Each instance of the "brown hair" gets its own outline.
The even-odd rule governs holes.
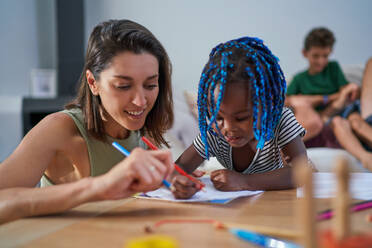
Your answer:
[[[323,48],[328,47],[332,48],[336,40],[332,32],[328,29],[324,27],[319,27],[311,30],[307,35],[305,39],[304,45],[304,49],[307,51],[312,47],[321,47]]]
[[[142,135],[147,134],[152,137],[157,145],[163,144],[169,146],[162,135],[172,126],[174,117],[173,112],[173,106],[171,80],[171,64],[168,56],[164,48],[151,32],[140,24],[127,20],[111,20],[101,23],[94,28],[89,38],[84,67],[79,80],[80,86],[77,97],[70,103],[66,105],[67,109],[75,108],[77,107],[82,109],[86,129],[90,135],[102,141],[106,141],[106,137],[103,124],[103,120],[100,111],[102,107],[100,97],[92,94],[88,85],[86,77],[86,71],[90,70],[98,82],[101,72],[107,68],[112,60],[117,54],[125,51],[129,51],[138,54],[144,52],[148,52],[157,58],[159,65],[159,94],[153,107],[147,117],[143,128],[140,130]]]

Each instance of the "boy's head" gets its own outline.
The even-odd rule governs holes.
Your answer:
[[[273,132],[281,116],[286,88],[286,84],[284,76],[276,58],[260,39],[248,37],[244,37],[239,39],[233,40],[220,44],[214,48],[210,54],[208,62],[204,68],[200,79],[198,95],[199,126],[202,138],[206,148],[206,154],[208,158],[208,145],[206,141],[207,132],[215,127],[224,135],[226,140],[230,143],[228,138],[232,138],[232,143],[236,142],[235,138],[246,137],[254,137],[258,142],[257,147],[262,148],[265,142],[269,140],[273,137]],[[231,99],[233,88],[236,96],[241,95],[246,102],[246,107],[242,106],[243,112],[249,110],[250,122],[246,121],[248,114],[237,114],[238,109],[231,110],[229,106],[235,106],[235,99]],[[247,127],[242,126],[242,119],[240,115],[244,116]],[[222,106],[224,114],[219,113],[221,105]],[[238,89],[246,94],[236,94],[240,93]]]
[[[331,52],[332,52],[333,46],[335,42],[335,38],[332,32],[328,29],[324,27],[318,27],[320,28],[315,28],[311,30],[308,34],[305,39],[304,45],[303,52],[304,57],[308,59],[309,63],[309,74],[315,74],[319,73],[327,66],[328,62],[328,58]]]

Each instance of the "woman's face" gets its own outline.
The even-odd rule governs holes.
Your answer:
[[[107,68],[101,72],[99,81],[90,82],[88,75],[89,71],[87,73],[88,82],[93,94],[99,95],[105,111],[103,117],[108,120],[104,122],[106,132],[111,136],[117,138],[124,138],[128,134],[127,130],[138,130],[143,127],[147,116],[153,107],[159,92],[159,85],[158,81],[159,75],[159,66],[157,58],[151,54],[145,52],[140,54],[136,54],[132,52],[125,51],[115,56]]]
[[[227,142],[233,147],[242,147],[253,141],[255,141],[253,133],[253,113],[250,102],[249,91],[247,87],[244,82],[236,82],[234,83],[226,84],[226,86],[223,99],[221,103],[219,111],[216,118],[217,124],[222,134]]]

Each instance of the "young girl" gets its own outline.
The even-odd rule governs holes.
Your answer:
[[[304,128],[297,122],[292,112],[283,106],[286,89],[286,82],[277,59],[265,45],[257,38],[244,37],[239,39],[229,41],[215,47],[210,54],[209,59],[202,73],[199,85],[198,96],[199,127],[200,133],[193,143],[175,162],[191,174],[203,161],[211,156],[216,158],[226,169],[211,172],[211,180],[216,188],[223,191],[288,189],[294,186],[291,177],[291,167],[283,165],[283,156],[289,162],[294,158],[301,155],[306,156],[306,151],[301,138],[305,132]],[[178,198],[189,198],[198,190],[194,183],[181,176],[176,176],[172,179],[173,187],[173,194]]]
[[[111,20],[100,24],[94,28],[89,39],[83,71],[81,75],[79,93],[75,101],[68,105],[66,110],[47,116],[28,133],[14,152],[0,166],[0,189],[17,188],[0,191],[0,222],[6,220],[23,216],[59,212],[87,201],[107,199],[116,199],[128,196],[138,191],[154,189],[160,186],[162,179],[172,170],[170,151],[155,153],[133,148],[146,146],[141,142],[140,136],[146,134],[157,144],[167,144],[162,135],[172,124],[173,118],[171,84],[171,66],[166,52],[158,40],[144,27],[129,20]],[[110,145],[114,140],[129,150],[134,150],[129,158],[122,161],[125,157]],[[35,187],[42,177],[42,185],[65,184],[41,189],[24,189],[24,187]],[[109,170],[117,164],[115,170]],[[89,177],[97,178],[83,180]]]

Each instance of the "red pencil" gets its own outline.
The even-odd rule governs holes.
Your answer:
[[[181,175],[185,176],[198,185],[201,190],[204,186],[205,188],[205,184],[198,180],[194,178],[188,174],[180,167],[176,164],[174,164],[175,168]],[[141,139],[147,144],[150,149],[154,150],[158,150],[158,148],[154,145],[152,144],[150,140],[143,136]]]

